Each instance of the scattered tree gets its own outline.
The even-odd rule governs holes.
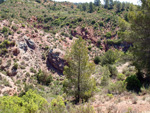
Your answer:
[[[94,5],[96,6],[100,6],[100,2],[101,4],[100,0],[94,0]]]
[[[133,7],[131,12],[128,14],[129,24],[128,22],[121,19],[120,20],[120,24],[121,30],[119,34],[120,34],[120,36],[128,42],[133,43],[133,48],[132,46],[131,52],[133,53],[134,59],[133,58],[134,64],[138,70],[139,71],[141,71],[148,75],[149,75],[150,71],[150,43],[149,45],[150,41],[150,7],[150,0],[142,0],[142,6],[140,7],[138,7],[138,11],[136,11],[136,7]]]
[[[104,8],[108,8],[109,6],[109,0],[104,0]]]
[[[75,95],[74,96],[76,99],[78,103],[80,99],[86,99],[86,100],[91,96],[93,91],[94,91],[95,87],[95,81],[91,76],[92,72],[94,72],[95,68],[95,67],[94,63],[90,63],[89,60],[87,47],[86,49],[85,45],[86,45],[84,40],[80,37],[79,38],[79,39],[75,41],[75,42],[72,47],[70,52],[66,55],[66,59],[68,63],[68,66],[65,66],[64,71],[65,76],[66,74],[67,79],[64,83],[64,88],[65,92],[71,95]]]
[[[110,0],[109,4],[109,8],[112,9],[113,9],[114,4],[113,0]]]
[[[94,7],[92,2],[90,2],[89,7],[89,11],[90,13],[94,12]]]

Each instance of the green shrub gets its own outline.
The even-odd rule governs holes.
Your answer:
[[[101,40],[98,40],[97,44],[100,45],[101,44]]]
[[[2,63],[2,59],[0,57],[0,66]]]
[[[52,80],[52,76],[46,72],[41,70],[39,70],[39,72],[35,75],[37,75],[37,79],[39,83],[41,83],[45,85],[49,85],[49,82],[50,84]]]
[[[22,27],[25,28],[25,24],[22,24]]]
[[[106,95],[110,98],[113,98],[114,97],[113,94],[108,94]]]
[[[107,65],[110,64],[108,65],[116,63],[120,56],[120,54],[118,50],[114,50],[114,51],[110,49],[104,54],[104,55],[100,57],[101,63],[103,67],[103,65]]]
[[[88,50],[91,50],[92,48],[92,46],[88,46]]]
[[[52,100],[50,104],[50,113],[63,113],[67,112],[66,109],[65,103],[63,98],[60,96],[56,97],[58,98]]]
[[[7,52],[8,54],[8,50],[6,48],[2,48],[0,51],[0,55],[6,55]]]
[[[95,20],[92,20],[91,24],[95,24],[96,23]]]
[[[110,72],[108,68],[109,67],[103,66],[105,67],[101,67],[103,68],[102,71],[101,85],[102,86],[107,86],[109,83],[110,76],[109,78],[110,74]]]
[[[108,89],[108,93],[113,94],[119,94],[123,93],[126,89],[126,82],[124,81],[118,81],[114,83],[112,83],[110,84]]]
[[[43,112],[47,112],[45,108],[49,105],[48,104],[46,100],[47,99],[45,99],[36,93],[35,91],[29,90],[29,91],[25,93],[26,94],[21,97],[13,96],[6,96],[0,97],[0,111],[3,113],[30,113]]]
[[[141,87],[142,86],[140,81],[139,80],[136,76],[137,75],[132,75],[128,77],[127,77],[125,81],[127,82],[127,86],[126,87],[127,89],[132,91],[139,92]]]
[[[36,71],[32,66],[30,69],[30,72],[35,73],[36,73]]]
[[[100,57],[98,56],[97,55],[94,59],[95,64],[99,64],[100,60]]]
[[[117,79],[120,80],[124,80],[126,76],[124,74],[120,73],[117,75]]]
[[[2,32],[3,33],[7,33],[9,30],[9,28],[5,27],[3,27]]]
[[[15,63],[14,62],[13,69],[18,69],[18,65],[19,64]]]
[[[41,0],[36,0],[36,2],[41,3]]]
[[[111,38],[112,34],[111,36],[111,32],[107,32],[105,36],[107,37],[105,38]]]
[[[12,28],[15,32],[16,31],[18,30],[18,27],[15,25],[13,25]]]
[[[17,34],[21,34],[23,32],[21,31],[17,31]]]
[[[111,77],[116,77],[118,75],[118,71],[115,65],[108,65],[109,70],[111,74]]]
[[[99,26],[104,26],[104,22],[99,22]]]
[[[79,21],[77,22],[81,22],[83,20],[80,16],[77,20]]]
[[[120,45],[122,43],[122,39],[113,40],[111,39],[107,39],[107,44],[112,45]]]

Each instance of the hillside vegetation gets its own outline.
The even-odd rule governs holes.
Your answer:
[[[98,0],[94,0],[94,2],[86,3],[57,2],[49,0],[0,0],[0,113],[82,113],[110,113],[146,112],[150,111],[149,85],[150,81],[149,74],[150,70],[149,51],[150,6],[150,0],[141,0],[142,5],[140,6],[125,2],[109,0],[104,0],[104,4],[101,4],[102,1]]]

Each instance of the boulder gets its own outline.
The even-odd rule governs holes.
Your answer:
[[[24,38],[27,44],[31,49],[35,49],[36,45],[35,47],[35,42],[26,36],[24,36]]]
[[[24,49],[22,50],[27,51],[28,47],[27,49],[27,44],[23,42],[19,42],[19,48]]]
[[[52,49],[49,51],[48,58],[49,61],[52,65],[53,66],[58,70],[62,72],[63,72],[64,68],[65,64],[66,66],[66,60],[65,62],[64,57],[65,53],[62,51],[58,49]]]

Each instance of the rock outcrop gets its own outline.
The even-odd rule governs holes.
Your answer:
[[[64,67],[66,63],[66,60],[65,62],[64,57],[65,53],[62,51],[58,49],[51,49],[49,52],[48,56],[48,60],[51,64],[53,66],[58,70],[62,72],[63,72]]]
[[[23,42],[19,42],[19,48],[24,49],[22,50],[27,51],[28,47],[27,49],[27,44]]]
[[[27,44],[31,49],[35,49],[36,46],[34,41],[29,38],[26,36],[24,36],[24,38]]]

